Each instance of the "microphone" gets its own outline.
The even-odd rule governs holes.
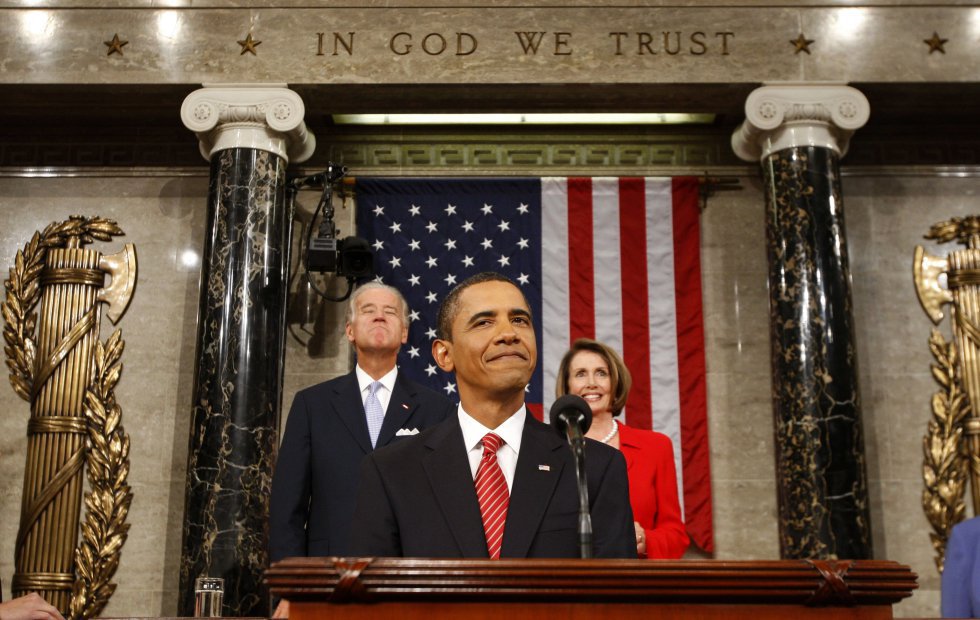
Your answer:
[[[549,415],[551,423],[562,436],[567,436],[569,442],[582,439],[590,427],[592,420],[591,408],[585,400],[579,396],[572,394],[565,394],[557,399],[551,407]]]
[[[567,437],[574,456],[577,484],[579,496],[579,510],[578,533],[581,559],[592,558],[592,529],[585,464],[585,434],[593,421],[591,409],[586,401],[577,395],[566,394],[555,401],[550,410],[549,415],[551,423],[560,434]]]

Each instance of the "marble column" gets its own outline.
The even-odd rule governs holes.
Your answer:
[[[285,192],[287,163],[307,160],[316,144],[305,125],[302,99],[283,85],[207,85],[187,96],[180,111],[183,123],[198,135],[202,155],[210,162],[207,230],[202,259],[195,379],[193,392],[180,581],[179,615],[194,615],[194,582],[199,575],[224,578],[224,616],[268,616],[268,603],[260,580],[267,565],[268,506],[280,419],[291,218]]]
[[[780,543],[782,558],[860,559],[873,557],[847,246],[838,160],[847,152],[849,137],[869,119],[869,104],[861,92],[842,84],[784,84],[764,86],[752,92],[746,102],[746,119],[732,137],[732,146],[740,158],[761,163],[765,186],[770,306],[770,328]]]

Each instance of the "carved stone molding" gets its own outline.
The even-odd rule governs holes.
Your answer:
[[[869,120],[870,106],[866,97],[857,89],[841,84],[786,84],[767,85],[756,89],[748,96],[745,106],[746,119],[734,132],[731,140],[732,148],[741,159],[748,161],[759,161],[782,149],[798,146],[817,146],[834,150],[838,156],[846,155],[851,135]]]
[[[204,88],[195,91],[186,97],[181,107],[181,121],[199,137],[201,155],[209,161],[215,152],[231,148],[252,148],[271,152],[289,161],[302,162],[312,155],[316,145],[315,137],[308,130],[304,121],[305,107],[301,98],[282,84],[203,84]]]

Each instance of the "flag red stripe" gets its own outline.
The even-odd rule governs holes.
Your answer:
[[[569,316],[570,342],[582,337],[593,338],[595,333],[594,275],[593,264],[593,218],[592,183],[590,178],[568,178],[568,211],[569,307]]]
[[[673,214],[673,225],[675,248],[675,263],[676,309],[678,354],[681,433],[685,518],[688,531],[695,543],[705,551],[713,552],[711,485],[706,413],[704,340],[702,306],[698,185],[697,179],[692,177],[677,177],[672,180]]]
[[[622,289],[622,312],[623,356],[626,367],[630,370],[633,382],[628,401],[626,422],[631,426],[647,429],[652,428],[652,402],[650,372],[649,332],[647,286],[647,268],[645,182],[642,178],[622,178],[619,182],[620,218],[620,254]]]

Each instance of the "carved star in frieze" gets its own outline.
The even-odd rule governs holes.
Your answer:
[[[117,33],[114,33],[113,38],[109,41],[105,41],[103,42],[108,48],[107,56],[117,53],[123,55],[122,47],[128,44],[128,41],[120,39]]]
[[[944,39],[939,37],[938,33],[934,31],[932,38],[923,40],[929,47],[929,55],[938,50],[941,54],[945,54],[944,46],[948,41],[948,39]]]
[[[811,52],[809,48],[810,43],[811,45],[815,40],[807,39],[803,33],[801,32],[796,40],[790,40],[790,43],[795,46],[794,54],[797,54],[801,52],[805,52],[809,55]]]
[[[247,51],[257,56],[256,47],[262,42],[253,40],[252,34],[248,33],[246,39],[237,41],[240,46],[242,46],[242,50],[240,55],[244,55]]]

